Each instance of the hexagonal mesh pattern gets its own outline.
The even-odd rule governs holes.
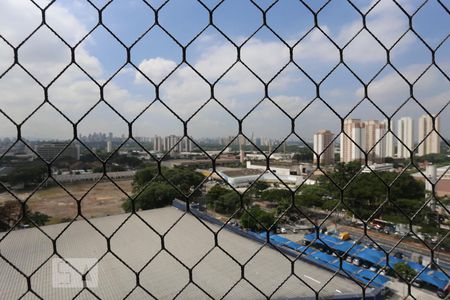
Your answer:
[[[18,298],[47,298],[36,279],[54,257],[67,258],[68,244],[77,242],[66,239],[77,219],[86,222],[80,230],[90,237],[98,236],[104,243],[101,247],[75,247],[70,255],[95,257],[99,260],[87,270],[78,271],[84,283],[90,270],[106,261],[115,260],[115,267],[131,286],[126,294],[97,292],[86,284],[69,298],[160,298],[153,281],[141,278],[146,273],[173,267],[177,292],[164,297],[230,299],[239,298],[238,289],[251,290],[255,298],[278,298],[278,294],[290,284],[302,284],[317,300],[336,277],[344,277],[356,284],[363,299],[384,270],[378,269],[372,277],[363,280],[344,267],[345,259],[355,248],[340,250],[320,230],[342,210],[352,213],[362,224],[361,239],[369,240],[382,249],[388,265],[399,245],[413,234],[421,244],[422,252],[430,257],[430,262],[408,279],[396,274],[408,287],[407,295],[415,298],[414,283],[430,272],[439,271],[443,282],[450,280],[448,269],[438,262],[440,245],[450,238],[448,231],[434,244],[427,243],[412,227],[430,205],[439,206],[442,215],[450,215],[448,207],[437,194],[437,186],[448,170],[435,180],[426,175],[415,157],[428,138],[438,138],[445,149],[450,146],[439,128],[438,119],[448,122],[445,116],[449,104],[448,47],[449,9],[444,0],[426,0],[414,5],[405,1],[371,1],[363,6],[359,1],[320,1],[292,0],[300,12],[292,10],[286,18],[299,19],[291,25],[276,21],[286,13],[286,0],[266,1],[248,0],[236,10],[236,1],[189,0],[182,4],[196,6],[197,15],[171,15],[171,7],[176,1],[135,1],[142,18],[133,30],[126,27],[135,20],[113,15],[111,7],[118,5],[114,11],[121,11],[119,0],[101,1],[81,0],[77,3],[93,13],[89,30],[74,40],[70,34],[56,25],[55,12],[58,1],[29,0],[28,9],[22,14],[37,12],[41,21],[30,26],[22,36],[0,31],[1,53],[10,53],[0,65],[0,81],[17,89],[35,87],[29,95],[31,104],[16,111],[10,110],[8,101],[0,99],[0,126],[10,126],[17,137],[0,155],[0,161],[6,159],[8,151],[21,144],[39,158],[46,175],[26,197],[20,197],[14,189],[0,181],[0,186],[20,207],[19,217],[0,238],[0,248],[12,242],[9,238],[24,221],[33,225],[52,245],[50,252],[31,264],[15,260],[5,251],[0,252],[1,268],[17,275],[15,281],[22,282]],[[289,200],[272,225],[267,228],[246,204],[246,195],[256,184],[261,176],[243,193],[231,186],[238,196],[238,210],[216,228],[191,210],[192,197],[212,175],[224,178],[217,170],[218,162],[225,149],[213,156],[192,136],[191,129],[200,126],[195,122],[213,107],[221,111],[236,129],[227,146],[237,139],[243,139],[264,157],[266,171],[287,191]],[[338,258],[338,267],[318,285],[297,274],[297,262],[309,255],[312,246],[286,255],[286,246],[276,242],[270,234],[263,234],[263,245],[251,250],[248,255],[233,252],[223,240],[223,231],[236,214],[245,214],[269,231],[292,212],[305,218],[314,228],[313,244],[321,244]],[[135,143],[156,163],[158,174],[148,180],[147,187],[157,179],[168,183],[186,204],[186,210],[179,216],[167,216],[164,226],[142,216],[134,203],[140,192],[130,196],[109,171],[114,157],[127,142]],[[158,157],[136,137],[141,117],[158,120],[152,111],[155,107],[164,112],[159,116],[179,125],[179,137],[170,150],[179,144],[192,142],[209,160],[211,174],[198,186],[187,192],[170,181],[162,166],[170,151]],[[316,162],[315,169],[337,197],[320,223],[310,210],[294,201],[306,182],[293,189],[271,167],[273,154],[280,152],[289,139],[296,139],[312,152]],[[360,154],[361,167],[347,177],[337,176],[321,163],[326,149],[315,152],[301,130],[309,124],[305,119],[312,108],[328,112],[340,130],[332,140],[347,144]],[[87,191],[77,196],[55,176],[51,168],[71,143],[79,143],[98,162],[103,173]],[[53,232],[43,229],[29,215],[27,204],[37,191],[51,182],[73,199],[74,213],[67,224]],[[103,228],[101,223],[87,217],[84,206],[101,181],[106,181],[131,201],[130,214]],[[44,157],[30,145],[24,132],[45,113],[51,113],[55,122],[67,124],[67,134],[72,138],[55,157]],[[79,137],[82,128],[100,114],[108,114],[110,118],[121,122],[125,139],[107,155],[101,157]],[[142,92],[147,100],[132,119],[109,95],[114,84],[119,84],[121,73],[136,72],[136,81],[144,82],[150,88]],[[372,111],[386,120],[386,129],[368,149],[363,148],[347,128],[347,121],[359,110]],[[409,233],[405,234],[391,247],[379,246],[380,240],[369,229],[371,222],[385,208],[396,210],[407,222]],[[64,78],[75,74],[90,83],[84,89],[93,91],[92,101],[82,115],[60,107],[54,89],[65,89]],[[392,128],[392,122],[406,106],[414,106],[430,117],[431,127],[416,144],[410,143]],[[391,196],[402,176],[415,169],[430,188],[425,201],[409,211]],[[379,143],[389,137],[397,141],[407,162],[395,176],[380,176],[371,163]],[[368,173],[376,175],[386,195],[385,200],[369,206],[370,214],[361,212],[357,199],[352,199],[353,186]],[[177,50],[177,62],[163,66],[166,71],[158,74],[142,64],[137,49],[151,52],[155,39]],[[222,63],[216,66],[193,63],[191,48],[202,47],[202,38],[209,33],[215,34],[234,55],[210,57]],[[301,104],[288,105],[277,97],[277,89],[287,72],[294,72],[301,80],[288,83],[310,91]],[[252,126],[271,126],[272,122],[284,123],[287,129],[268,153],[252,137]],[[109,69],[100,76],[86,56],[83,46],[94,36],[111,50],[96,56],[108,60]],[[38,65],[28,56],[35,51],[43,51],[38,42],[44,37],[55,48],[61,49],[64,62],[57,65]],[[404,20],[400,34],[387,34],[383,22],[373,20],[373,16],[385,14],[386,2],[397,12],[398,21]],[[232,93],[223,83],[231,83],[241,90],[240,80],[254,87],[259,93],[249,94],[246,109],[236,109]],[[425,103],[420,88],[425,77],[445,90],[434,102],[433,112]],[[344,107],[331,94],[338,84],[354,89],[353,104]],[[182,110],[165,97],[170,91],[175,98],[190,88],[205,92],[190,99]],[[416,25],[431,5],[445,17],[444,23],[440,25],[430,18],[425,29]],[[127,249],[115,250],[116,244],[134,243],[136,238],[159,246],[142,252]],[[372,91],[383,75],[394,87],[392,91],[403,90],[403,96],[380,94]],[[350,15],[357,20],[342,35],[333,30],[343,17]],[[260,275],[253,265],[266,263],[285,270]],[[403,59],[405,46],[416,57],[426,57],[409,68]],[[224,260],[237,280],[222,276],[215,263]],[[237,29],[229,25],[236,17],[248,18],[245,28]],[[444,35],[429,40],[427,32],[439,26],[444,28]],[[143,237],[129,236],[124,232],[128,226],[135,226]],[[267,262],[263,256],[269,247],[280,255]],[[177,234],[192,238],[193,243],[181,244],[173,237]],[[272,64],[251,58],[254,51],[262,53]],[[177,81],[180,76],[191,78],[193,87],[188,87]],[[142,267],[125,253],[145,258],[146,264]],[[259,42],[268,35],[278,46],[265,46]],[[210,286],[207,276],[217,276],[221,284]],[[10,82],[8,78],[20,73],[26,80]],[[181,26],[174,26],[166,18],[179,18]],[[196,220],[195,225],[186,226],[188,214]],[[204,252],[189,252],[190,247],[204,247]],[[376,65],[366,63],[377,57],[383,61]],[[343,16],[333,15],[338,6]],[[266,109],[277,112],[269,115],[262,113]],[[293,96],[286,101],[298,101]],[[200,234],[209,238],[203,241]]]

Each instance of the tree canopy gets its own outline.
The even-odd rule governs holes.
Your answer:
[[[270,225],[271,227],[275,221],[275,217],[274,213],[265,211],[261,209],[259,205],[252,205],[248,210],[250,214],[244,213],[241,215],[240,222],[243,227],[249,229],[253,231],[259,231],[269,229]]]
[[[240,207],[241,201],[240,195],[233,190],[225,188],[219,185],[215,185],[215,186],[211,188],[205,196],[206,204],[207,202],[208,207],[218,213],[230,215],[237,211]],[[243,204],[246,205],[250,202],[249,196],[246,194],[243,198]]]
[[[133,179],[133,183],[132,183],[135,200],[135,210],[142,209],[144,210],[163,207],[171,204],[174,199],[182,196],[176,188],[177,187],[183,194],[190,194],[193,188],[197,187],[203,180],[204,176],[194,170],[187,168],[179,168],[177,167],[170,169],[163,167],[160,172],[175,186],[175,188],[161,176],[157,176],[159,170],[154,165],[137,171]],[[130,199],[127,199],[123,205],[124,210],[128,212],[132,210],[132,204]]]

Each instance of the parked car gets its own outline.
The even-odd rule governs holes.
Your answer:
[[[378,268],[376,266],[372,266],[368,269],[371,271],[376,273],[377,271],[378,273]]]

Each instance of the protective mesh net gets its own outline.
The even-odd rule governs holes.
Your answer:
[[[35,259],[31,267],[24,267],[2,251],[0,261],[25,283],[18,287],[18,298],[44,298],[39,289],[41,282],[34,280],[53,257],[66,258],[60,247],[61,240],[77,219],[87,223],[86,232],[105,240],[105,249],[96,263],[86,270],[78,272],[84,280],[95,266],[111,256],[121,262],[133,285],[123,298],[134,297],[139,289],[140,297],[159,297],[139,278],[162,255],[168,255],[186,276],[186,281],[173,296],[182,298],[194,286],[201,297],[214,298],[234,298],[233,289],[243,284],[256,292],[256,297],[271,298],[292,278],[301,282],[315,298],[321,297],[323,289],[337,276],[344,276],[359,286],[361,297],[365,298],[367,290],[374,287],[383,270],[379,269],[369,278],[362,279],[344,267],[346,257],[354,251],[354,247],[341,251],[320,233],[326,222],[339,220],[341,211],[351,212],[362,224],[361,239],[369,240],[382,250],[387,260],[392,259],[397,248],[413,235],[420,244],[422,253],[431,257],[430,261],[411,277],[398,279],[407,284],[407,296],[421,298],[414,294],[413,285],[432,270],[439,270],[448,282],[448,272],[437,259],[440,246],[449,238],[448,233],[441,235],[436,243],[430,244],[414,231],[416,222],[430,205],[438,206],[442,215],[449,215],[448,208],[437,195],[436,187],[448,170],[432,181],[421,167],[417,154],[430,138],[438,139],[444,149],[450,146],[439,130],[438,119],[445,123],[448,109],[448,55],[448,8],[443,1],[424,1],[412,6],[401,1],[388,1],[404,22],[402,34],[382,35],[381,27],[386,25],[371,19],[374,14],[382,14],[387,1],[374,1],[363,5],[358,1],[295,1],[303,15],[309,15],[304,27],[294,39],[286,37],[284,25],[274,21],[274,15],[285,14],[293,19],[300,18],[296,11],[283,12],[284,1],[248,1],[245,6],[255,17],[232,1],[191,1],[197,8],[197,15],[172,16],[187,24],[201,18],[200,26],[173,27],[166,19],[176,1],[137,1],[140,13],[147,14],[148,25],[137,33],[122,28],[133,22],[132,15],[122,23],[109,16],[112,7],[121,1],[103,1],[83,0],[78,2],[93,14],[90,31],[75,39],[56,26],[50,14],[59,1],[30,1],[27,10],[19,13],[40,13],[40,22],[36,22],[18,38],[0,30],[1,47],[11,55],[0,64],[0,82],[16,89],[35,87],[29,95],[31,103],[20,108],[23,119],[0,98],[1,127],[10,127],[17,137],[1,152],[0,161],[6,162],[9,151],[20,145],[37,156],[45,173],[30,193],[19,195],[16,189],[0,181],[4,194],[20,205],[18,216],[0,238],[0,249],[7,246],[16,229],[26,221],[38,230],[52,246],[52,252],[39,260],[31,254],[28,259]],[[247,214],[264,228],[263,221],[253,214],[246,201],[246,195],[261,180],[262,173],[245,192],[227,184],[239,196],[239,208],[215,230],[197,213],[192,213],[191,202],[209,179],[215,176],[224,179],[217,167],[226,148],[244,139],[247,146],[263,155],[266,173],[289,193],[288,202],[268,230],[275,228],[282,220],[293,214],[305,219],[316,232],[310,245],[321,245],[338,259],[338,267],[317,287],[295,271],[295,262],[306,257],[312,246],[286,255],[286,246],[263,234],[263,244],[245,260],[236,259],[234,253],[221,244],[220,234],[237,215]],[[271,167],[273,155],[282,152],[289,140],[296,140],[313,153],[316,163],[314,168],[338,197],[319,222],[315,212],[298,204],[295,200],[308,178],[294,189]],[[326,112],[329,119],[333,119],[339,129],[327,146],[340,139],[359,153],[362,166],[346,178],[336,178],[322,162],[327,149],[315,152],[301,128],[327,122],[322,115],[311,119],[305,117],[313,107]],[[140,215],[134,200],[157,180],[166,182],[172,187],[177,198],[187,203],[185,211],[162,230]],[[162,165],[174,148],[189,142],[209,159],[205,163],[212,171],[201,184],[187,191],[170,181]],[[57,233],[48,232],[32,219],[26,205],[34,195],[51,183],[71,198],[73,213]],[[114,175],[113,168],[115,156],[130,143],[146,152],[158,171],[140,192],[130,193]],[[76,143],[98,164],[101,174],[89,188],[77,194],[52,171],[59,158]],[[90,219],[88,212],[89,196],[105,181],[131,202],[130,213],[115,224],[113,230],[106,232]],[[190,264],[167,246],[166,239],[181,225],[186,214],[192,215],[206,230],[213,245],[198,257],[195,264]],[[136,268],[111,247],[122,229],[137,219],[141,221],[143,235],[155,238],[160,246],[148,257],[146,265]],[[70,138],[56,156],[45,157],[31,145],[24,131],[42,117],[43,110],[51,111],[56,124],[65,124]],[[162,118],[176,124],[179,132],[177,139],[164,155],[158,157],[138,136],[141,119],[147,115],[151,120],[154,107],[165,112]],[[203,261],[207,261],[215,251],[219,251],[240,269],[240,275],[218,295],[195,280],[194,274]],[[211,106],[226,115],[234,130],[221,151],[213,156],[193,134],[199,119],[204,118]],[[268,291],[246,274],[246,269],[266,246],[270,246],[288,262],[288,276],[279,279],[274,287]],[[124,133],[123,138],[107,155],[101,155],[79,135],[88,123],[104,112],[109,114],[111,123],[120,123]],[[74,116],[68,106],[60,105],[53,91],[58,86],[64,90],[64,79],[72,71],[90,82],[94,100],[81,114]],[[126,108],[108,96],[112,85],[124,72],[136,72],[136,78],[150,88],[142,93],[147,101],[131,119]],[[137,48],[150,47],[158,34],[180,55],[177,63],[169,66],[165,75],[156,76],[141,64]],[[425,201],[417,208],[408,210],[390,196],[398,181],[412,170],[423,177],[430,190]],[[396,210],[407,223],[410,233],[399,236],[394,246],[386,247],[367,226],[384,209]],[[345,120],[357,115],[369,111],[386,120],[386,129],[368,149],[363,147],[346,127]],[[395,176],[387,178],[374,171],[371,163],[379,145],[389,138],[404,147],[406,165]],[[417,143],[410,144],[392,128],[393,121],[409,106],[430,117],[432,126]],[[212,30],[235,55],[211,57],[226,64],[222,69],[211,71],[215,66],[195,64],[191,59],[191,50]],[[357,199],[351,199],[351,188],[367,171],[378,178],[385,193],[385,200],[372,206],[369,214],[360,212]],[[309,87],[310,92],[302,104],[287,106],[277,95],[278,82],[287,72],[296,72]],[[43,34],[51,36],[52,46],[64,49],[67,60],[64,64],[43,66],[29,60],[28,53],[47,50],[32,42],[41,39]],[[240,79],[257,87],[257,97],[244,109],[236,110],[233,102],[222,98],[222,83],[231,80],[236,89],[244,88],[238,83]],[[102,79],[86,60],[82,45],[99,35],[111,51],[96,55],[109,60],[110,70]],[[433,40],[415,23],[431,5],[444,16],[444,35]],[[268,151],[252,137],[252,126],[270,126],[276,122],[285,123],[287,130]],[[359,21],[342,36],[335,33],[332,24],[327,23],[337,6],[342,6]],[[427,103],[427,96],[419,91],[429,74],[439,87],[447,90],[431,110]],[[164,98],[169,88],[175,96],[189,88],[203,90],[207,96],[194,97],[182,105],[190,109],[184,110]],[[344,107],[329,94],[336,85],[346,84],[358,91],[353,104]],[[426,60],[417,62],[417,68],[407,69],[396,51],[403,43]],[[385,74],[391,84],[404,93],[391,95],[371,93],[381,76]],[[265,61],[250,59],[249,49],[264,52],[268,59],[284,57],[278,68],[268,68]],[[254,23],[243,30],[237,39],[230,24],[237,14]],[[71,298],[81,297],[106,298],[85,284]],[[257,44],[259,35],[269,35],[280,45],[271,49]],[[197,80],[192,87],[183,86],[177,79],[180,74]],[[364,65],[376,55],[384,61],[375,67]],[[21,82],[13,82],[7,79],[17,73],[23,73]],[[275,113],[268,115],[260,112],[268,105]],[[438,27],[437,20],[429,19],[430,28]],[[194,237],[196,233],[187,231],[185,235]]]

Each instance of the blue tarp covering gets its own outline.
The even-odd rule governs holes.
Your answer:
[[[304,252],[303,258],[306,260],[334,271],[339,271],[339,259],[336,257],[314,249],[308,248],[276,234],[270,234],[270,242],[277,246],[283,246],[299,252]],[[385,276],[379,275],[373,272],[353,265],[347,262],[343,262],[342,268],[355,279],[365,284],[366,284],[375,277],[375,278],[370,284],[375,287],[380,287],[386,284],[389,280]],[[251,233],[261,240],[266,240],[267,236],[266,231],[261,233]],[[343,242],[338,240],[336,241]]]
[[[319,234],[319,239],[316,240],[316,234],[312,233],[304,236],[305,240],[309,242],[314,241],[315,244],[322,245],[326,244],[330,248],[336,251],[345,252],[351,248],[348,254],[353,257],[361,259],[379,267],[386,267],[386,255],[383,251],[356,244],[350,241],[343,241],[336,237],[323,234]],[[421,280],[442,290],[449,282],[449,277],[443,272],[439,270],[432,270],[428,267],[417,277]],[[423,265],[413,262],[409,262],[389,255],[389,265],[392,269],[395,264],[402,262],[406,263],[418,273],[422,271],[425,267]],[[369,276],[371,274],[363,274]]]

